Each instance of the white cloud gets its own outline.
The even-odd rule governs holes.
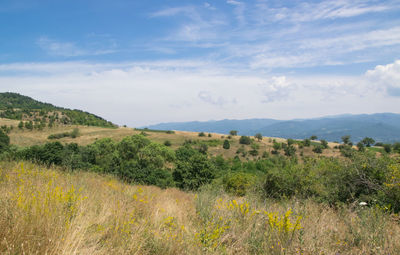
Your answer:
[[[387,94],[396,97],[400,97],[400,60],[398,60],[393,63],[385,65],[380,65],[376,66],[373,70],[369,70],[366,72],[366,76],[370,81],[381,89],[385,90]]]
[[[365,113],[395,111],[394,105],[398,105],[398,97],[390,97],[380,87],[389,87],[391,80],[398,81],[399,70],[399,61],[389,65],[379,66],[363,75],[357,76],[284,76],[264,75],[253,73],[244,73],[237,69],[219,66],[209,62],[176,61],[171,61],[92,64],[79,62],[36,64],[13,64],[0,66],[0,90],[17,92],[61,106],[80,109],[95,113],[117,123],[138,126],[161,122],[237,118],[260,118],[264,117],[281,119],[300,118],[347,113]],[[21,76],[19,70],[26,70],[27,75]]]

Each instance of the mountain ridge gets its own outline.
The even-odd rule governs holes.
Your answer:
[[[364,114],[345,114],[306,119],[281,120],[271,119],[250,119],[236,120],[228,119],[212,121],[199,122],[201,121],[163,123],[146,126],[152,129],[163,129],[184,131],[229,133],[230,130],[237,130],[240,135],[253,135],[260,132],[263,136],[287,138],[302,139],[315,135],[322,139],[330,141],[340,141],[342,136],[346,135],[350,135],[353,141],[357,142],[368,136],[380,142],[396,142],[400,141],[400,114],[384,112],[386,113]]]

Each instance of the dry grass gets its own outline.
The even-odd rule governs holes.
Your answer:
[[[0,163],[0,254],[7,254],[400,254],[400,227],[398,217],[378,208],[335,209],[309,201],[292,200],[278,202],[268,201],[260,201],[255,197],[234,198],[218,191],[204,191],[197,194],[186,193],[175,189],[162,190],[155,187],[133,186],[124,184],[111,177],[82,172],[66,173],[56,169],[44,169],[33,164]]]

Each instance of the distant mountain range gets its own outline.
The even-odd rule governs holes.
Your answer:
[[[228,134],[230,130],[237,130],[240,135],[253,135],[260,132],[263,136],[302,139],[315,135],[320,139],[325,139],[329,141],[340,141],[342,136],[346,135],[350,135],[353,142],[357,142],[361,140],[365,137],[371,137],[377,141],[387,143],[400,142],[400,114],[388,113],[378,113],[376,114],[369,114],[353,115],[349,114],[310,119],[281,120],[269,119],[222,120],[217,121],[164,123],[148,126],[149,129],[172,130],[201,132],[212,132]]]

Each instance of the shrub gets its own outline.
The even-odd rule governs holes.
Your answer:
[[[10,139],[8,135],[6,134],[1,130],[0,131],[0,153],[1,153],[7,149],[8,149],[8,148],[10,144]]]
[[[224,140],[223,147],[225,149],[230,149],[230,144],[229,140]]]
[[[311,143],[310,139],[305,139],[303,140],[303,144],[305,147],[309,147],[311,144]]]
[[[323,140],[320,140],[322,147],[325,149],[329,148],[328,143],[326,140],[322,139]]]
[[[391,153],[392,147],[390,144],[384,144],[383,147],[386,153]]]
[[[223,180],[223,182],[224,190],[228,193],[232,194],[236,196],[245,196],[248,190],[252,185],[254,181],[253,180],[253,176],[249,174],[243,173],[233,173],[235,174],[226,175]]]
[[[238,131],[234,130],[232,130],[228,133],[232,136],[236,136],[238,133]]]
[[[239,143],[242,144],[248,145],[251,144],[251,138],[247,136],[241,136],[239,140]]]
[[[312,151],[315,153],[321,154],[323,151],[323,147],[321,145],[317,145],[316,147],[315,145]]]
[[[263,137],[261,133],[257,133],[256,135],[255,133],[255,138],[259,141],[260,141],[264,138]]]
[[[205,137],[206,136],[204,132],[201,132],[197,135],[200,137]]]
[[[196,190],[203,185],[211,182],[215,178],[216,170],[214,165],[208,160],[207,156],[199,153],[195,153],[184,161],[179,160],[173,173],[173,178],[179,188],[190,190]]]
[[[164,145],[169,147],[173,144],[168,140],[166,140],[164,143]]]

